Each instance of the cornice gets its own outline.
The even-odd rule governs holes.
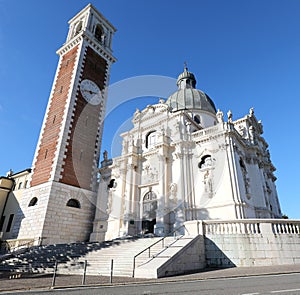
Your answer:
[[[102,21],[103,23],[109,27],[110,27],[113,32],[116,32],[117,30],[98,10],[91,4],[89,4],[84,8],[67,22],[70,24],[75,21],[83,15],[89,10],[92,9],[96,14]]]
[[[168,113],[169,112],[168,107],[166,104],[156,104],[152,105],[149,105],[144,109],[140,112],[136,114],[132,120],[133,123],[144,122],[146,122],[156,117],[160,116],[164,113]],[[151,109],[153,110],[151,115]],[[159,111],[156,111],[157,110]]]
[[[144,184],[138,185],[138,188],[143,188],[151,186],[159,185],[159,184],[158,180],[157,182],[155,182]]]
[[[116,62],[117,59],[112,55],[110,51],[107,50],[101,45],[97,42],[95,42],[89,35],[88,37],[88,32],[85,32],[83,35],[83,39],[87,41],[95,51],[96,51],[103,56],[109,61],[112,63]]]
[[[87,32],[81,32],[69,41],[63,45],[60,49],[57,50],[56,53],[61,56],[62,55],[69,51],[76,46],[81,42],[84,40],[85,41],[98,53],[112,63],[116,62],[116,58],[112,56],[112,55],[109,51],[104,49],[102,45],[98,44],[98,42],[93,41]]]
[[[154,148],[149,151],[143,153],[143,157],[149,157],[155,155],[157,155],[157,150],[158,149]]]
[[[64,44],[61,48],[56,51],[56,54],[60,55],[60,56],[64,54],[69,51],[80,43],[82,39],[82,33],[76,36],[68,42]]]
[[[254,126],[259,132],[259,134],[261,134],[263,133],[263,129],[261,123],[261,121],[258,121],[254,114],[250,115],[248,114],[242,118],[236,120],[231,123],[234,125],[238,125],[242,123],[247,123],[247,121],[250,125],[254,125]]]

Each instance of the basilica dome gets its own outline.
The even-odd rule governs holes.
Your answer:
[[[185,66],[184,72],[179,75],[177,81],[178,90],[170,96],[166,102],[171,109],[171,112],[174,112],[182,110],[201,110],[209,112],[216,115],[216,110],[215,106],[213,102],[208,95],[201,91],[202,90],[195,89],[196,84],[196,80],[194,74],[188,71],[188,70]]]

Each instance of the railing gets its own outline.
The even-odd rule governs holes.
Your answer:
[[[242,220],[242,222],[238,221],[207,221],[203,222],[203,233],[206,234],[259,234],[261,233],[260,224],[257,220]]]
[[[284,234],[300,234],[300,221],[287,220],[284,223],[279,221],[273,222],[272,223],[272,232],[277,235]]]
[[[202,222],[203,230],[203,234],[265,234],[272,234],[276,235],[287,234],[300,234],[300,220],[276,219],[242,219],[238,220],[206,220]]]
[[[136,262],[136,258],[148,250],[149,251],[148,254],[148,258],[152,257],[151,256],[151,248],[161,242],[162,242],[162,248],[164,248],[164,241],[165,237],[162,238],[146,248],[138,253],[138,254],[135,255],[133,259],[133,273],[132,277],[134,277],[135,271]]]
[[[211,127],[210,127],[197,131],[193,133],[192,132],[192,136],[193,138],[197,137],[201,137],[204,136],[209,135],[216,132],[217,131],[221,130],[219,126],[213,126]]]
[[[185,228],[185,225],[181,225],[181,226],[172,231],[169,235],[162,238],[152,244],[134,256],[133,261],[133,272],[132,276],[133,278],[135,274],[136,262],[136,258],[145,252],[148,251],[148,258],[152,257],[151,256],[151,248],[161,242],[162,244],[162,250],[165,246],[165,239],[168,237],[174,236],[174,239],[179,240],[181,236],[178,238],[176,238],[176,234],[180,228]]]

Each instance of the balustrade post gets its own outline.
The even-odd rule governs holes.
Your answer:
[[[273,223],[268,223],[262,222],[264,223],[258,223],[260,230],[260,234],[265,235],[263,236],[269,235],[273,235],[272,224]]]

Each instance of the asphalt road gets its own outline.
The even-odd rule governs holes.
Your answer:
[[[3,294],[43,294],[47,295],[54,294],[61,295],[59,294],[90,295],[98,294],[113,295],[133,295],[176,294],[185,294],[217,295],[221,294],[232,295],[230,294],[249,295],[275,294],[284,295],[300,294],[300,276],[299,272],[294,274],[269,275],[233,278],[201,280],[177,281],[175,277],[173,282],[166,282],[146,284],[135,284],[119,286],[100,287],[84,287],[68,289],[58,289],[46,291],[30,291],[7,293],[0,293]]]

